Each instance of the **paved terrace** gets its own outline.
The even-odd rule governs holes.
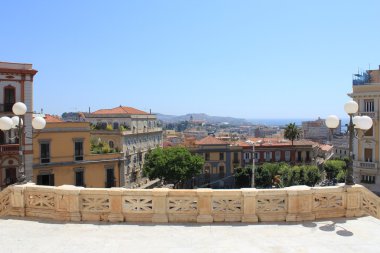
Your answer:
[[[350,252],[361,253],[380,252],[380,241],[377,237],[380,233],[380,221],[372,217],[365,217],[349,219],[334,219],[303,222],[278,222],[249,224],[237,223],[191,224],[156,224],[140,223],[136,224],[120,223],[103,223],[99,222],[87,223],[67,223],[48,220],[35,220],[4,217],[0,219],[0,252],[34,253],[43,252],[88,252],[92,253],[103,252],[152,252],[156,253],[163,252],[167,253],[172,252],[250,252],[296,253],[307,252]]]

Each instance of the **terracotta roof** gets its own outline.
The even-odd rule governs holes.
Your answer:
[[[228,143],[224,141],[218,139],[212,136],[208,136],[200,140],[195,142],[196,145],[228,145]]]
[[[65,121],[61,120],[59,116],[53,115],[45,114],[44,120],[45,119],[47,123],[54,123],[59,122],[63,122]]]
[[[242,147],[252,147],[252,145],[244,141],[238,141],[234,143],[234,145]]]
[[[292,145],[291,141],[286,139],[270,138],[249,138],[249,140],[255,142],[257,146],[288,146]],[[295,140],[294,142],[294,146],[302,146],[309,145],[313,146],[318,145],[318,143],[308,140]]]
[[[322,150],[327,152],[331,150],[333,147],[332,145],[324,144],[320,144],[319,146],[321,149]]]
[[[145,115],[149,113],[130,107],[122,106],[121,106],[110,109],[101,109],[94,112],[91,114],[141,114]]]

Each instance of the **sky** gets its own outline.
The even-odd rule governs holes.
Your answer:
[[[346,117],[342,106],[350,99],[346,94],[352,92],[352,75],[359,70],[378,69],[380,64],[379,0],[312,0],[308,1],[284,0],[187,0],[79,1],[5,0],[1,5],[0,61],[32,63],[34,68],[39,71],[34,80],[34,109],[38,111],[42,108],[45,113],[58,114],[68,111],[84,111],[115,107],[121,105],[134,107],[142,110],[174,115],[203,112],[210,115],[239,117],[251,119],[322,118],[331,114]]]

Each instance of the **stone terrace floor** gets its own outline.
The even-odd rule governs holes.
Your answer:
[[[63,223],[59,222],[24,219],[4,218],[0,219],[0,253],[15,252],[19,253],[28,252],[89,252],[93,253],[102,252],[112,253],[117,252],[139,253],[144,252],[181,252],[246,252],[253,253],[260,252],[287,253],[316,252],[320,253],[329,252],[353,252],[357,253],[364,252],[380,252],[380,220],[370,217],[364,217],[355,219],[342,219],[324,220],[312,222],[273,223],[241,224],[243,223],[185,224],[133,224],[121,223],[117,224],[103,223]]]

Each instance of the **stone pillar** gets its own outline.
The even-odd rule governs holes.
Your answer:
[[[167,197],[169,190],[170,189],[164,188],[155,188],[152,190],[153,196],[153,207],[154,213],[152,218],[152,222],[159,223],[168,223],[167,206]]]
[[[33,183],[27,184],[10,186],[11,190],[11,207],[12,207],[10,212],[9,215],[16,216],[24,217],[25,215],[25,205],[26,207],[25,200],[26,202],[24,193],[27,186],[30,185],[34,185]]]
[[[346,217],[359,217],[363,215],[363,211],[361,209],[361,192],[364,187],[360,185],[345,185],[346,197],[347,202],[346,211]]]
[[[242,189],[243,201],[244,205],[243,209],[243,213],[242,222],[258,222],[258,218],[256,214],[256,203],[257,189],[247,188],[246,189]]]
[[[120,222],[124,221],[124,217],[122,213],[122,189],[121,189],[114,188],[109,190],[110,204],[110,213],[108,216],[108,220],[111,222]]]
[[[81,217],[79,203],[79,196],[81,189],[85,189],[82,187],[77,187],[70,185],[63,185],[56,188],[55,191],[55,200],[56,206],[55,219],[59,220],[72,221],[81,221]]]
[[[306,221],[315,220],[315,216],[312,212],[313,195],[313,191],[310,187],[306,186],[294,186],[286,188],[288,196],[288,212],[286,217],[286,221]]]
[[[211,203],[212,199],[212,194],[213,190],[209,189],[197,189],[198,203],[198,211],[197,222],[200,223],[209,223],[213,222],[212,211],[212,207]]]

